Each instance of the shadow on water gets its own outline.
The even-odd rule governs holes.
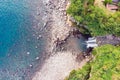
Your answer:
[[[86,50],[87,50],[85,41],[87,40],[87,37],[85,37],[78,31],[80,30],[75,30],[69,33],[71,34],[63,41],[57,41],[57,51],[72,51],[73,53],[73,54],[77,52],[78,54],[81,53],[86,52]]]
[[[86,56],[90,56],[90,52],[91,52],[93,48],[87,48],[86,42],[89,36],[89,35],[82,34],[78,29],[74,29],[76,30],[71,31],[69,36],[63,41],[59,41],[58,39],[57,43],[56,47],[57,47],[56,51],[68,51],[72,52],[72,54],[77,56],[76,59],[76,61],[80,62],[84,59],[85,59]]]

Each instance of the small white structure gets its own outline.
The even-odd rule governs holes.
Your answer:
[[[86,41],[87,47],[88,48],[92,47],[93,48],[98,46],[98,44],[96,42],[96,38],[92,37],[94,38],[88,38],[88,41]]]

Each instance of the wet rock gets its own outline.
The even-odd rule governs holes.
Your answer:
[[[35,46],[36,50],[38,47],[39,46]]]
[[[109,39],[113,39],[115,38],[111,35],[105,36]]]
[[[32,64],[29,65],[31,69],[33,66]]]
[[[37,57],[34,59],[38,60],[41,58]]]
[[[27,55],[31,54],[29,53],[31,52],[27,52]]]
[[[40,35],[38,35],[37,39],[39,40],[39,39],[43,37]]]
[[[40,14],[40,12],[37,12],[38,17]]]
[[[39,38],[42,38],[41,34],[40,36],[39,34]]]

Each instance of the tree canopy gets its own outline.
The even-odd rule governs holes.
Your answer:
[[[73,70],[70,74],[68,78],[65,79],[68,80],[120,80],[120,46],[105,45],[94,49],[93,52],[92,52],[95,57],[92,61],[87,64],[81,69],[77,70]]]
[[[99,6],[94,5],[94,1],[96,0],[71,0],[71,2],[70,6],[67,11],[67,13],[71,15],[78,23],[79,21],[79,24],[83,24],[83,25],[87,26],[87,28],[93,37],[94,36],[102,35],[113,34],[119,36],[120,36],[120,12],[118,11],[117,10],[114,14],[112,11],[109,15],[107,9],[100,8]],[[109,1],[111,0],[107,0],[105,1]],[[81,27],[80,25],[79,27]]]

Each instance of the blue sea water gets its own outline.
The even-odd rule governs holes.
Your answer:
[[[0,0],[0,80],[27,80],[27,78],[26,77],[29,72],[31,72],[31,70],[29,65],[34,65],[38,62],[34,59],[38,56],[39,56],[43,49],[43,46],[44,44],[42,40],[37,40],[36,38],[35,32],[32,28],[33,24],[31,13],[32,13],[30,7],[29,9],[29,5],[27,2],[30,0]],[[26,53],[30,53],[29,55]],[[37,45],[37,49],[36,47]]]

